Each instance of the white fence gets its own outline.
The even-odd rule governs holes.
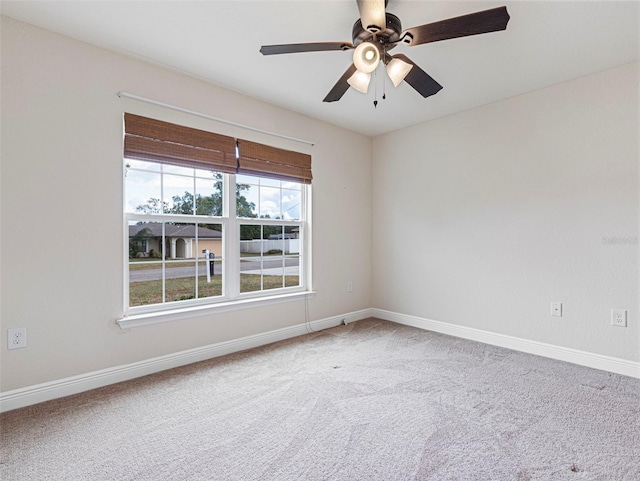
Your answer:
[[[271,240],[262,240],[259,239],[255,240],[248,240],[240,241],[240,253],[265,253],[271,250],[282,250],[284,245],[284,253],[287,254],[300,253],[299,239]]]

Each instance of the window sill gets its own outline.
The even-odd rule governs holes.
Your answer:
[[[206,315],[259,307],[268,305],[305,299],[315,296],[315,291],[304,291],[300,292],[283,294],[267,297],[261,297],[244,299],[192,307],[139,314],[129,315],[117,320],[116,323],[123,329],[138,327]]]

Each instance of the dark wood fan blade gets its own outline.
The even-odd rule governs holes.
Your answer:
[[[346,81],[356,72],[356,68],[353,63],[345,72],[333,87],[323,100],[323,102],[332,102],[340,100],[344,93],[348,90],[350,86]]]
[[[377,33],[385,29],[386,25],[385,0],[357,0],[357,3],[360,15],[362,27],[366,30],[373,33]]]
[[[404,80],[413,88],[425,98],[435,94],[443,88],[441,85],[425,72],[416,64],[403,54],[397,54],[392,57],[397,58],[413,65],[413,67],[406,76]]]
[[[353,49],[354,47],[350,42],[322,42],[320,43],[308,43],[292,44],[270,45],[265,45],[260,48],[260,52],[264,55],[284,54],[293,53],[319,51],[328,51]]]
[[[419,26],[408,29],[402,34],[402,41],[411,46],[455,38],[492,32],[496,31],[505,30],[510,17],[505,6],[470,14]]]

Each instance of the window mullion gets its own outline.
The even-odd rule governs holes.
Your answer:
[[[223,216],[227,218],[226,231],[223,235],[223,242],[224,256],[226,257],[225,268],[225,273],[227,296],[231,299],[236,298],[240,292],[240,247],[239,243],[240,235],[240,227],[236,215],[236,174],[229,174],[225,176],[225,184],[224,188],[225,202],[223,202]]]
[[[308,291],[312,289],[312,228],[312,222],[311,215],[312,211],[311,186],[307,185],[302,188],[302,200],[303,208],[301,214],[303,224],[300,229],[301,240],[300,238],[301,247],[300,258],[301,256],[300,269],[301,269],[300,276],[303,281],[301,284],[305,286]]]
[[[162,298],[162,303],[166,303],[166,250],[167,246],[166,229],[166,222],[163,218],[161,230],[162,248],[161,246],[162,253],[161,276]],[[160,211],[162,214],[166,214],[164,207],[164,165],[160,164]]]
[[[162,303],[166,303],[166,254],[167,242],[166,235],[165,222],[163,222],[161,231],[162,233],[162,266],[161,272],[162,286]]]
[[[191,252],[191,258],[192,256],[195,260],[194,294],[196,300],[199,298],[199,257],[200,253],[199,238],[198,230],[200,225],[196,222],[194,225],[195,252]],[[197,189],[196,171],[194,169],[193,182],[193,201],[192,214],[196,216],[197,210],[197,203],[196,199],[198,194]],[[205,269],[208,269],[208,264],[209,263],[205,262]]]

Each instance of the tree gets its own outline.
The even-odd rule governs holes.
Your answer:
[[[168,205],[166,202],[162,202],[157,198],[150,198],[145,205],[140,205],[136,207],[136,211],[141,213],[148,214],[161,213],[162,210],[167,211],[168,209]]]
[[[194,195],[186,191],[183,196],[172,196],[172,202],[173,206],[171,208],[167,202],[160,202],[160,199],[154,198],[150,198],[146,204],[137,206],[135,211],[147,214],[154,213],[162,213],[194,215],[194,200],[195,202],[195,215],[222,216],[222,174],[216,172],[214,184],[214,192],[208,196],[203,196],[199,194]],[[254,212],[256,206],[254,202],[249,202],[243,193],[250,189],[250,185],[246,184],[236,184],[236,209],[238,217],[245,217],[254,218],[258,216]]]

